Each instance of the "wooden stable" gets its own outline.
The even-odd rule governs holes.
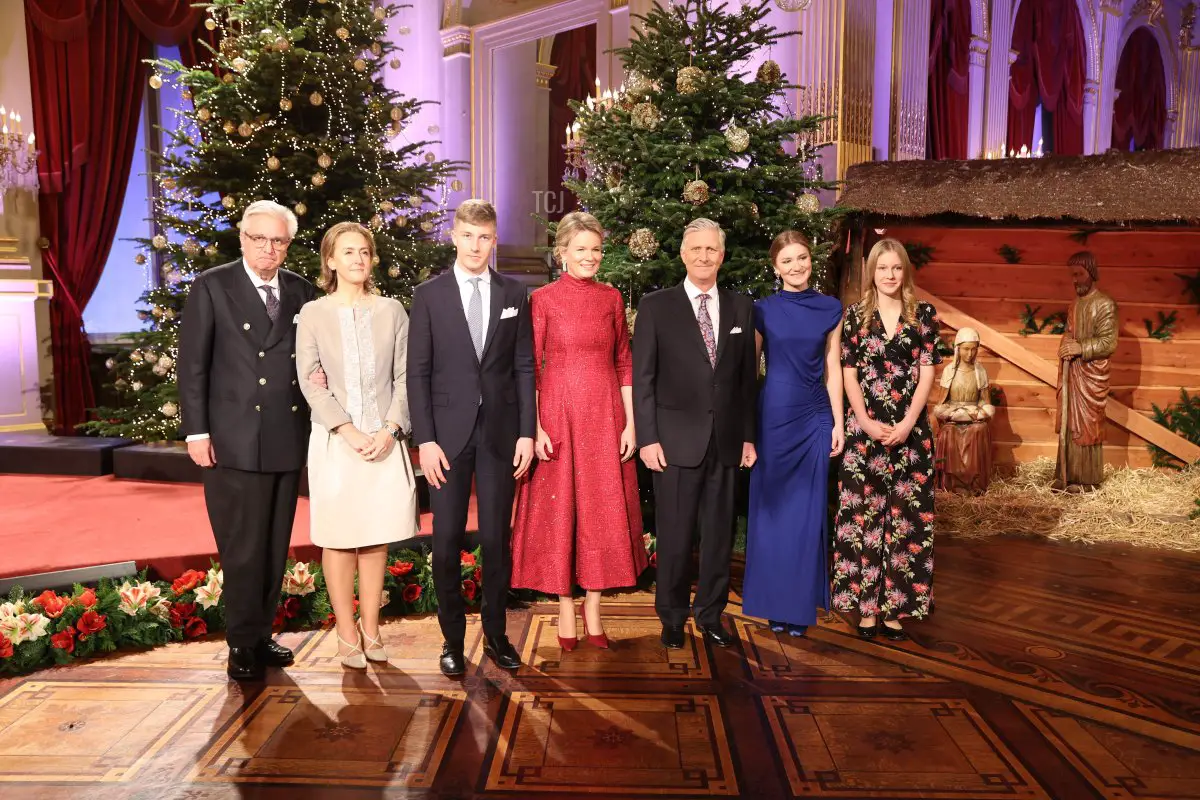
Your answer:
[[[1055,417],[1059,334],[1029,332],[1030,310],[1038,324],[1069,307],[1075,296],[1066,259],[1084,248],[1095,253],[1100,269],[1099,288],[1117,301],[1120,319],[1120,344],[1113,358],[1105,458],[1110,465],[1151,466],[1151,442],[1189,463],[1200,459],[1200,448],[1153,422],[1151,410],[1178,402],[1181,389],[1200,394],[1200,310],[1185,278],[1200,279],[1200,198],[1193,196],[1200,181],[1200,150],[1084,157],[964,162],[895,162],[864,165],[850,170],[841,202],[855,210],[847,221],[850,256],[842,275],[843,299],[850,303],[860,295],[867,252],[880,237],[894,237],[929,259],[915,272],[919,292],[939,309],[948,343],[960,326],[976,327],[982,334],[981,358],[999,394],[992,431],[995,463],[1003,468],[1056,452]],[[1175,318],[1169,339],[1154,338],[1146,329],[1159,327],[1160,314]],[[1183,197],[1173,198],[1163,187],[1190,183]]]

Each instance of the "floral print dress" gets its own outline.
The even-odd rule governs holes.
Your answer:
[[[836,518],[832,586],[832,606],[841,611],[857,610],[860,615],[892,620],[904,617],[923,618],[929,613],[933,566],[934,480],[933,438],[927,413],[923,410],[904,444],[889,448],[869,437],[848,407],[845,426],[846,444],[839,470],[839,508]],[[885,424],[899,423],[908,411],[919,381],[920,367],[941,361],[937,348],[940,324],[933,306],[922,301],[916,308],[915,323],[901,321],[890,340],[877,310],[871,320],[862,320],[858,304],[850,307],[843,321],[841,359],[843,367],[855,367],[868,416]]]

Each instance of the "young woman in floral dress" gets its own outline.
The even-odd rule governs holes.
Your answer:
[[[882,239],[870,250],[866,273],[874,277],[859,302],[848,309],[843,323],[841,357],[845,390],[850,407],[845,422],[846,444],[839,472],[839,508],[836,522],[831,604],[840,611],[858,610],[860,636],[874,638],[882,618],[882,634],[895,642],[907,638],[898,620],[903,617],[922,618],[929,614],[933,565],[933,438],[925,407],[934,381],[934,365],[940,361],[938,349],[939,322],[933,305],[916,301],[911,265],[903,245],[894,239]]]

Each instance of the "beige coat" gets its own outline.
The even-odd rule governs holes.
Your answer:
[[[305,304],[299,314],[296,351],[298,378],[301,390],[310,405],[312,421],[329,431],[349,421],[366,434],[371,434],[389,422],[395,423],[406,433],[411,430],[406,384],[408,317],[402,305],[393,299],[373,295],[369,304],[370,336],[356,329],[354,320],[332,295]],[[308,378],[319,365],[328,377],[328,390],[313,384]]]

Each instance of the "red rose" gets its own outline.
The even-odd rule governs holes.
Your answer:
[[[0,659],[6,659],[12,657],[14,652],[13,644],[7,637],[0,633]]]
[[[195,639],[206,635],[208,631],[206,623],[201,617],[193,617],[188,620],[184,629],[185,637],[189,639]]]
[[[463,550],[460,555],[461,563],[462,566],[474,566],[476,563],[476,558],[473,554]]]
[[[76,623],[80,641],[84,641],[90,636],[106,628],[107,624],[105,616],[93,610],[88,610],[82,614],[80,618]]]
[[[413,603],[419,599],[422,593],[421,585],[413,583],[404,587],[402,597],[405,602]]]
[[[293,596],[286,599],[283,605],[283,610],[284,614],[287,619],[292,619],[299,615],[301,608],[301,603],[298,597]]]
[[[95,592],[92,588],[87,588],[76,597],[74,602],[85,608],[90,608],[95,606],[97,602],[97,598]]]
[[[462,581],[461,588],[462,595],[469,601],[471,601],[475,599],[477,588],[475,582],[472,580],[469,579]]]
[[[175,580],[172,585],[172,590],[177,596],[194,589],[202,583],[207,578],[207,572],[196,570],[188,570]]]
[[[50,590],[46,590],[34,599],[35,603],[41,606],[47,616],[51,618],[58,618],[67,609],[70,604],[70,599],[66,597],[61,597]]]
[[[171,625],[176,628],[184,628],[190,619],[194,617],[196,605],[195,603],[175,603],[170,610],[170,617]]]
[[[54,648],[63,650],[69,654],[73,652],[75,645],[75,641],[74,637],[76,632],[74,627],[69,626],[59,633],[51,636],[51,643]]]
[[[478,585],[482,585],[482,574],[481,569],[477,567],[474,571],[473,576],[474,581]]]
[[[387,567],[388,572],[394,577],[399,578],[410,573],[415,565],[411,562],[397,561]]]

